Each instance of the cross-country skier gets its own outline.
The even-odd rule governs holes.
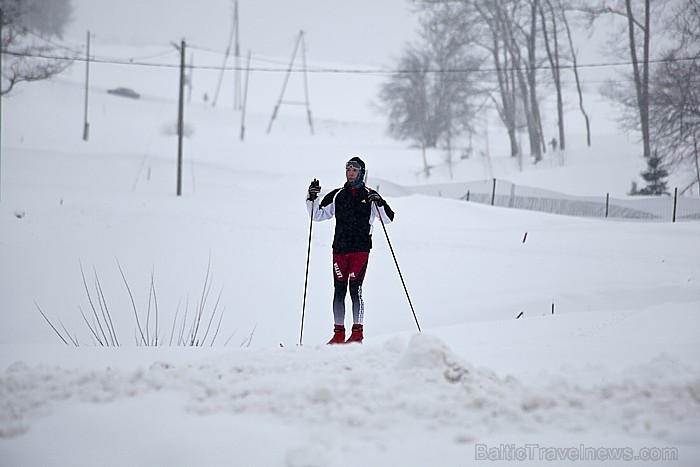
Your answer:
[[[391,223],[394,218],[394,212],[382,197],[375,191],[364,185],[365,163],[358,157],[352,157],[346,164],[346,182],[343,187],[335,189],[322,198],[321,203],[315,202],[321,189],[319,180],[314,179],[309,186],[306,204],[313,221],[322,221],[335,217],[336,221],[333,247],[334,296],[333,300],[334,334],[328,344],[337,344],[363,341],[363,328],[364,306],[362,294],[362,285],[366,271],[372,240],[373,221],[380,214],[385,225]],[[349,286],[352,303],[353,319],[352,332],[346,342],[345,317],[345,298]]]

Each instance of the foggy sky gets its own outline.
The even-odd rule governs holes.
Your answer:
[[[290,56],[300,29],[307,32],[307,58],[311,61],[326,61],[377,66],[392,64],[400,54],[405,43],[414,39],[417,21],[407,0],[239,0],[239,15],[241,54],[245,55],[250,48],[254,54],[285,58]],[[83,41],[87,30],[93,33],[96,41],[129,45],[167,45],[183,38],[194,45],[224,51],[230,34],[234,0],[73,0],[74,9],[73,20],[66,30],[66,39],[78,42]]]

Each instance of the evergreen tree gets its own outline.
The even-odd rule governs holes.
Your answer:
[[[670,194],[667,190],[667,183],[665,179],[668,177],[668,172],[664,166],[661,158],[655,150],[654,153],[647,161],[647,170],[641,173],[642,178],[646,181],[647,185],[637,192],[641,195],[655,195]]]

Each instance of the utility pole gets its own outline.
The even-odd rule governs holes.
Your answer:
[[[304,36],[304,31],[301,31],[300,39],[301,41],[301,46],[302,62],[304,73],[304,82],[305,100],[305,104],[307,112],[307,118],[310,129],[311,135],[315,134],[314,133],[312,116],[309,101],[308,77],[307,75],[306,52],[306,46]]]
[[[180,75],[179,98],[178,121],[177,129],[178,135],[178,151],[177,174],[177,196],[181,196],[182,192],[182,170],[183,148],[184,118],[184,97],[185,75],[185,41],[182,39],[179,49],[181,57],[180,64]]]
[[[84,117],[84,123],[83,140],[88,142],[89,134],[88,111],[89,80],[90,54],[90,31],[87,31],[86,56],[86,75],[85,82]]]
[[[240,140],[243,141],[245,136],[245,123],[246,109],[247,99],[250,70],[251,50],[248,51],[247,60],[246,71],[244,89],[242,107],[241,119]]]
[[[234,108],[237,108],[238,102],[238,98],[240,95],[240,86],[238,83],[238,69],[240,66],[240,58],[238,38],[238,2],[236,1],[234,5],[234,10],[232,18],[232,23],[224,57],[221,67],[218,81],[214,97],[212,102],[212,106],[215,107],[217,102],[227,62],[231,51],[231,47],[235,36],[235,66],[236,70],[234,74],[236,82],[235,84],[238,88],[237,92],[234,92]]]
[[[239,4],[238,0],[235,0],[234,13],[235,41],[235,49],[234,54],[235,58],[234,63],[235,63],[234,80],[234,110],[241,110],[241,59],[240,52],[239,29]]]
[[[281,104],[304,105],[307,111],[307,118],[311,133],[313,136],[313,124],[309,101],[307,74],[305,48],[305,42],[304,37],[305,33],[302,29],[294,47],[292,55],[283,83],[281,92],[278,101],[274,108],[267,130],[268,135],[271,131],[272,125],[278,114]],[[283,101],[285,92],[289,79],[290,75],[292,72],[298,49],[301,44],[302,65],[304,84],[305,100],[304,102],[294,101]]]

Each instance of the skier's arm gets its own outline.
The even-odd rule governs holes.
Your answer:
[[[373,203],[372,215],[370,221],[371,224],[375,217],[381,214],[381,219],[385,225],[389,224],[393,221],[395,214],[394,212],[385,200],[380,196],[378,192],[371,190],[368,196],[368,200]]]
[[[317,198],[316,200],[311,200],[307,198],[306,203],[309,214],[313,219],[315,221],[321,221],[329,219],[333,217],[335,212],[335,206],[334,201],[335,195],[339,191],[336,189],[329,193],[319,202]]]
[[[382,218],[383,219],[385,224],[389,224],[389,223],[393,222],[395,215],[394,211],[393,211],[386,201],[383,206],[379,208],[381,210]]]
[[[378,216],[376,213],[379,212],[381,215],[381,219],[385,225],[387,225],[393,222],[395,216],[394,212],[389,205],[385,202],[383,206],[379,207],[375,204],[372,210],[372,219],[370,219],[370,224],[374,219],[374,218]]]

